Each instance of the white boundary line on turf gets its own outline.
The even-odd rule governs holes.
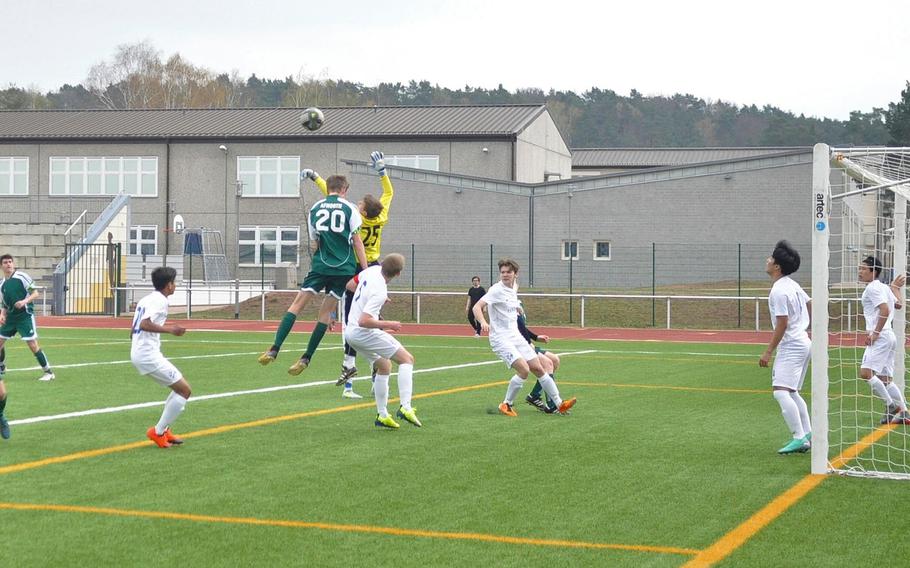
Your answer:
[[[72,412],[54,415],[40,416],[9,421],[10,425],[16,425],[31,424],[93,415],[114,413],[164,405],[164,401],[142,403]],[[336,379],[277,386],[196,396],[191,397],[189,402],[194,402],[239,396],[244,395],[276,392],[286,390],[314,387],[330,384],[335,385]],[[413,374],[425,373],[492,365],[502,363],[502,360],[496,360],[414,370]],[[594,349],[593,350],[563,353],[560,355],[577,355],[593,353]],[[367,376],[353,380],[360,381],[368,380]]]

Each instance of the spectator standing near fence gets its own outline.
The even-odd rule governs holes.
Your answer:
[[[475,332],[475,337],[481,337],[481,326],[474,316],[473,309],[474,305],[486,294],[486,290],[481,285],[481,281],[479,276],[474,276],[472,279],[472,285],[468,291],[468,298],[466,302],[466,313],[469,324],[471,325]]]

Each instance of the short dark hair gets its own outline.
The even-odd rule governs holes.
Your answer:
[[[786,276],[796,272],[799,268],[801,262],[799,253],[792,247],[788,241],[784,240],[780,240],[775,246],[771,256],[775,262],[781,269],[782,274]]]
[[[364,206],[364,211],[366,219],[373,219],[378,217],[383,211],[384,207],[380,200],[371,194],[366,194],[362,199]]]
[[[326,180],[327,192],[337,194],[349,189],[349,183],[344,175],[332,175]]]
[[[7,253],[0,256],[0,262],[1,262],[7,259],[14,260],[14,257],[10,254]]]
[[[479,281],[481,280],[479,276],[475,276],[471,278],[472,282],[475,280]]]
[[[871,255],[862,260],[862,264],[866,265],[873,270],[874,277],[877,279],[879,277],[883,267],[881,261],[877,258]]]
[[[153,270],[151,276],[153,285],[156,291],[161,291],[170,283],[176,281],[176,271],[173,267],[163,266],[162,267],[158,267]]]

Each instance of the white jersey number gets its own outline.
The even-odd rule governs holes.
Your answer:
[[[337,209],[333,210],[319,209],[315,214],[316,218],[315,227],[318,232],[325,232],[329,231],[337,233],[343,233],[345,226],[345,215],[343,211]]]

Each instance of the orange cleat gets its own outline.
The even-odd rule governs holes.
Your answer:
[[[563,400],[561,404],[558,409],[559,414],[565,414],[577,403],[577,399],[573,397],[567,400]]]
[[[501,414],[511,417],[517,417],[518,415],[513,408],[512,405],[504,402],[499,405],[498,409]]]
[[[183,439],[178,437],[172,433],[169,427],[165,432],[164,435],[167,441],[172,445],[179,445],[184,443]]]
[[[158,447],[163,448],[168,448],[172,445],[168,440],[166,434],[159,435],[157,434],[154,426],[148,429],[146,433],[148,438],[155,443]]]

